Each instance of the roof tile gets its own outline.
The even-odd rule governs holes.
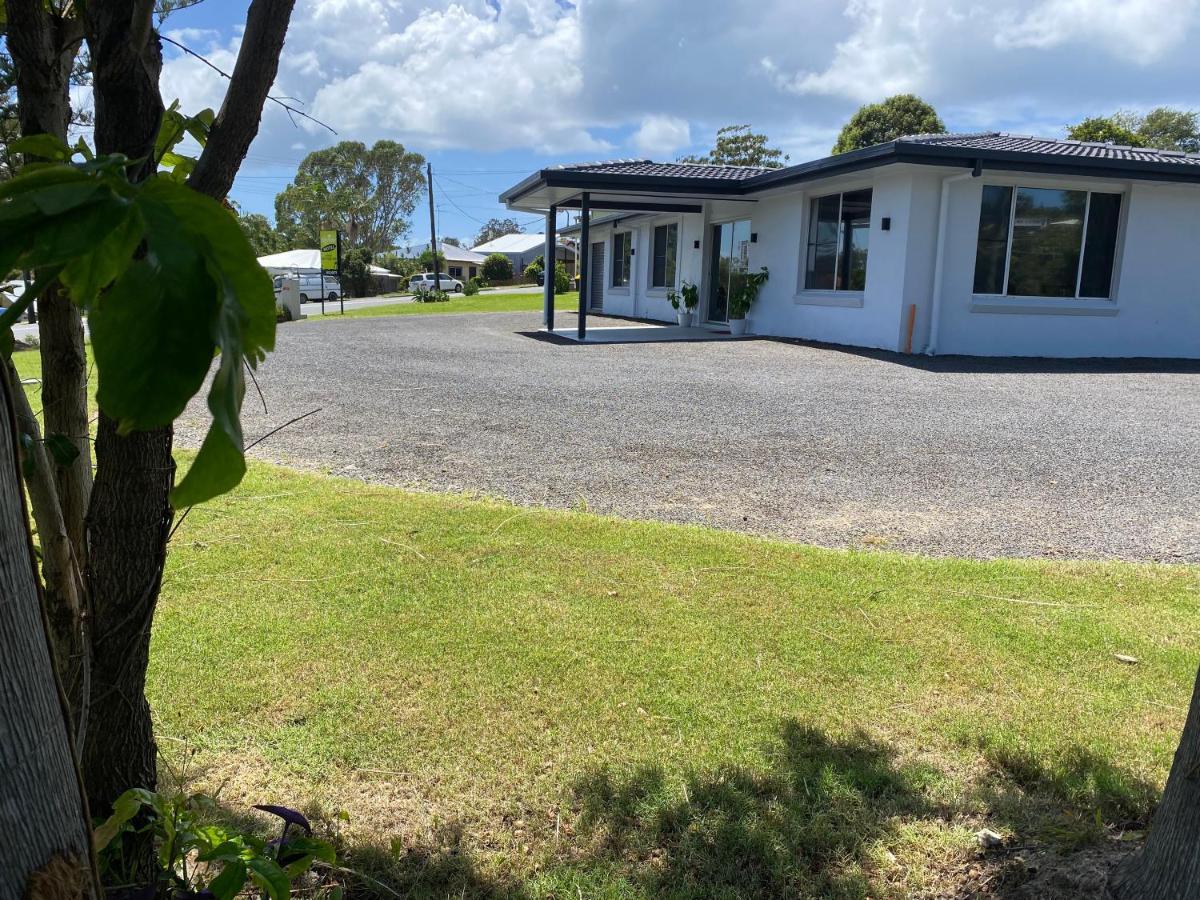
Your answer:
[[[1015,135],[999,132],[973,134],[924,135],[901,138],[900,141],[929,145],[995,151],[1139,162],[1157,162],[1184,165],[1200,165],[1200,154],[1189,154],[1176,151],[1129,147],[1115,144]]]

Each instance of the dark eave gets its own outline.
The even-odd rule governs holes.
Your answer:
[[[1033,149],[1018,150],[981,146],[960,146],[923,139],[900,139],[883,144],[746,177],[723,178],[601,172],[567,168],[549,168],[538,171],[501,195],[500,202],[511,203],[540,188],[563,188],[579,191],[676,194],[675,203],[687,203],[689,193],[706,197],[744,198],[759,192],[898,163],[941,167],[1076,176],[1104,177],[1113,179],[1200,183],[1200,165],[1165,159],[1133,159],[1112,155],[1066,152],[1066,147],[1055,147],[1056,153]],[[1041,141],[1042,145],[1054,145],[1054,141]],[[621,209],[632,209],[627,203]]]

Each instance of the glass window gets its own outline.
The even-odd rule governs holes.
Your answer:
[[[975,268],[974,293],[1053,298],[1109,298],[1112,278],[1121,198],[1119,194],[1040,188],[1017,188],[989,185],[983,189]]]
[[[872,189],[856,191],[814,198],[810,210],[810,226],[806,262],[805,288],[815,290],[837,290],[860,291],[865,288],[871,213]]]
[[[627,287],[630,283],[631,259],[632,254],[631,233],[627,232],[618,232],[613,235],[612,287]]]
[[[654,232],[651,286],[657,288],[674,287],[676,282],[676,269],[678,234],[678,227],[675,223],[656,227]]]

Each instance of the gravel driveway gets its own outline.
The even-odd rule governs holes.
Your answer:
[[[871,546],[944,555],[1109,557],[1200,562],[1200,365],[985,361],[949,357],[930,361],[772,341],[574,346],[551,343],[520,334],[538,328],[537,313],[349,319],[286,325],[259,379],[270,413],[248,395],[246,432],[250,439],[315,406],[323,411],[271,437],[252,454],[283,463],[398,485],[499,495],[521,503],[568,507],[584,501],[592,511],[745,530],[831,546]],[[196,444],[204,411],[197,402],[179,425],[181,443]]]

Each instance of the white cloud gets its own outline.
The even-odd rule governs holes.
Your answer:
[[[640,153],[655,159],[664,159],[673,156],[675,152],[690,145],[691,141],[690,127],[686,120],[675,116],[665,115],[648,115],[643,118],[637,131],[632,135],[630,142]]]
[[[1008,12],[1002,17],[1006,20],[996,34],[996,46],[1000,48],[1032,48],[1044,50],[1071,44],[1099,48],[1114,56],[1142,65],[1149,65],[1161,59],[1164,54],[1180,46],[1186,40],[1188,22],[1194,23],[1197,5],[1195,0],[1044,0],[1019,16]]]
[[[783,74],[769,57],[763,58],[763,67],[778,89],[797,94],[826,94],[866,102],[888,95],[926,89],[929,72],[928,32],[923,26],[927,14],[922,4],[892,0],[849,0],[844,14],[855,22],[855,28],[845,40],[837,43],[831,63],[822,72],[801,72],[791,75]]]

